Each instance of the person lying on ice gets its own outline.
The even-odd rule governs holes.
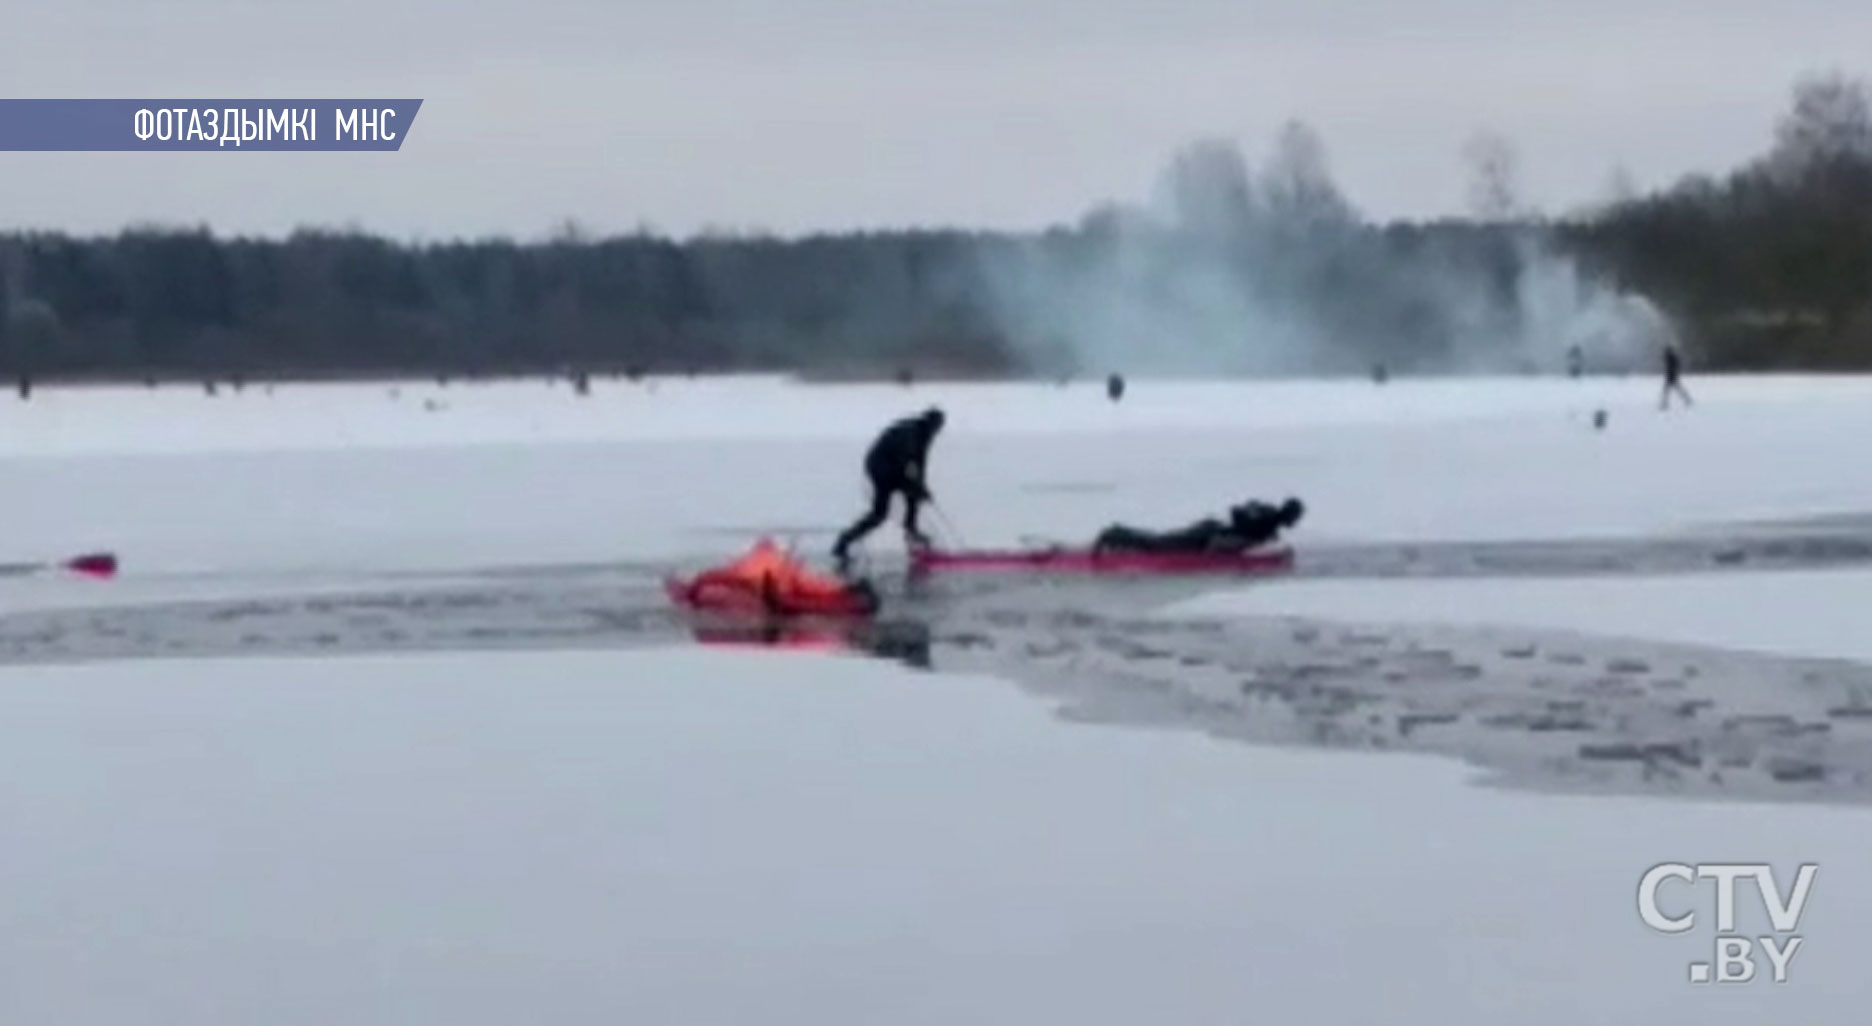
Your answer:
[[[1093,545],[1095,553],[1130,552],[1192,553],[1197,552],[1239,553],[1272,542],[1284,530],[1294,527],[1304,515],[1304,503],[1290,496],[1278,508],[1255,500],[1231,508],[1228,522],[1210,517],[1178,530],[1155,532],[1115,523],[1099,534]]]
[[[942,409],[932,407],[917,416],[901,419],[888,426],[876,439],[866,454],[864,470],[872,491],[871,506],[865,514],[838,537],[833,550],[834,556],[842,566],[847,560],[851,546],[887,520],[891,498],[900,493],[906,502],[903,523],[907,540],[920,547],[928,547],[929,541],[918,527],[919,506],[933,499],[926,477],[929,449],[946,421]]]

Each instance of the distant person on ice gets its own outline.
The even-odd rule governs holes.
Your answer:
[[[832,553],[842,566],[847,561],[850,547],[887,520],[891,497],[901,494],[906,502],[903,523],[907,540],[920,547],[928,547],[929,539],[917,528],[920,505],[933,499],[926,480],[928,454],[933,441],[944,425],[945,417],[939,408],[932,407],[919,415],[894,422],[879,435],[865,455],[864,470],[872,491],[870,509],[837,539]]]
[[[1674,345],[1667,345],[1664,352],[1664,382],[1660,409],[1668,409],[1673,392],[1680,396],[1686,406],[1694,405],[1690,395],[1684,387],[1681,380],[1682,367],[1680,353]]]

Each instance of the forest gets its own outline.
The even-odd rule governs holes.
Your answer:
[[[1646,195],[1618,184],[1594,207],[1553,216],[1523,209],[1515,145],[1484,131],[1463,151],[1471,202],[1464,215],[1430,223],[1382,222],[1363,216],[1335,184],[1325,143],[1305,122],[1288,122],[1259,168],[1230,139],[1196,139],[1168,159],[1152,196],[1093,208],[1075,223],[1032,234],[921,229],[784,238],[749,235],[587,237],[571,223],[548,241],[470,240],[413,246],[361,233],[306,229],[281,239],[219,237],[204,229],[131,227],[114,236],[82,238],[55,233],[0,233],[0,374],[22,381],[623,374],[785,371],[819,378],[1048,376],[1168,373],[1239,376],[1560,372],[1569,353],[1602,371],[1650,368],[1666,343],[1704,370],[1872,368],[1872,109],[1865,84],[1837,73],[1802,79],[1759,158],[1721,176],[1695,176]]]

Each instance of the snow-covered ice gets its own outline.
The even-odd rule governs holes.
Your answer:
[[[868,435],[886,419],[940,402],[952,416],[931,468],[945,512],[970,544],[1012,544],[1025,535],[1086,537],[1112,519],[1180,524],[1251,496],[1301,495],[1310,503],[1305,540],[1498,539],[1639,533],[1724,521],[1872,511],[1872,476],[1856,473],[1846,449],[1872,431],[1872,379],[1692,381],[1701,405],[1690,413],[1657,414],[1654,381],[1625,380],[1236,385],[1138,383],[1115,405],[1095,386],[806,387],[774,382],[598,382],[583,400],[563,384],[405,385],[394,400],[385,385],[282,386],[270,397],[256,387],[211,398],[186,389],[38,391],[29,403],[0,402],[0,448],[12,494],[5,537],[19,560],[116,547],[135,574],[347,575],[499,564],[723,555],[764,527],[821,547],[863,504],[857,464]],[[1589,411],[1610,409],[1608,430],[1592,431]],[[888,532],[873,547],[896,547]]]
[[[1872,886],[1854,875],[1870,820],[1863,806],[1710,803],[1480,788],[1461,762],[1417,755],[1280,748],[1056,715],[1079,699],[1066,677],[1033,688],[978,675],[917,674],[880,661],[706,651],[541,651],[129,661],[0,667],[0,1021],[81,1023],[992,1022],[1859,1023],[1864,1017],[1857,927],[1872,911]],[[932,470],[945,511],[971,544],[1086,535],[1111,520],[1180,524],[1247,497],[1304,496],[1311,508],[1296,545],[1606,537],[1758,529],[1824,516],[1851,535],[1872,503],[1854,448],[1872,426],[1872,381],[1693,378],[1694,411],[1659,414],[1654,380],[1233,384],[1138,382],[1114,405],[1097,386],[799,386],[777,381],[596,382],[589,398],[547,383],[282,386],[274,390],[56,390],[0,405],[0,469],[15,499],[0,518],[10,562],[111,547],[125,558],[118,582],[0,578],[0,603],[18,619],[52,608],[448,584],[496,569],[719,559],[764,530],[817,547],[861,506],[858,456],[880,421],[938,401],[951,415]],[[1228,588],[1156,612],[1454,628],[1483,624],[1866,661],[1872,575],[1846,570],[1575,580],[1292,580]],[[1710,940],[1649,936],[1633,904],[1639,874],[1656,862],[1740,860],[1822,864],[1790,984],[1696,988],[1685,981]]]

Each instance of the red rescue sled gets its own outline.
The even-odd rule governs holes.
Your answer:
[[[63,564],[63,568],[81,575],[99,578],[106,578],[115,576],[118,570],[118,560],[115,554],[110,552],[98,552],[81,555],[68,560]]]
[[[762,538],[747,555],[726,566],[704,571],[690,578],[666,577],[665,590],[674,603],[691,609],[776,616],[868,617],[880,606],[876,593],[865,583],[847,581],[811,570]]]
[[[911,569],[916,572],[949,571],[1006,571],[1155,574],[1268,574],[1290,570],[1295,559],[1291,549],[1283,546],[1235,553],[1190,552],[1106,552],[1060,547],[1019,550],[913,550],[910,556]]]
[[[115,553],[106,550],[78,555],[64,560],[48,562],[25,562],[0,564],[0,576],[19,576],[41,574],[51,571],[60,570],[81,576],[102,579],[115,577],[118,571],[118,559]]]

